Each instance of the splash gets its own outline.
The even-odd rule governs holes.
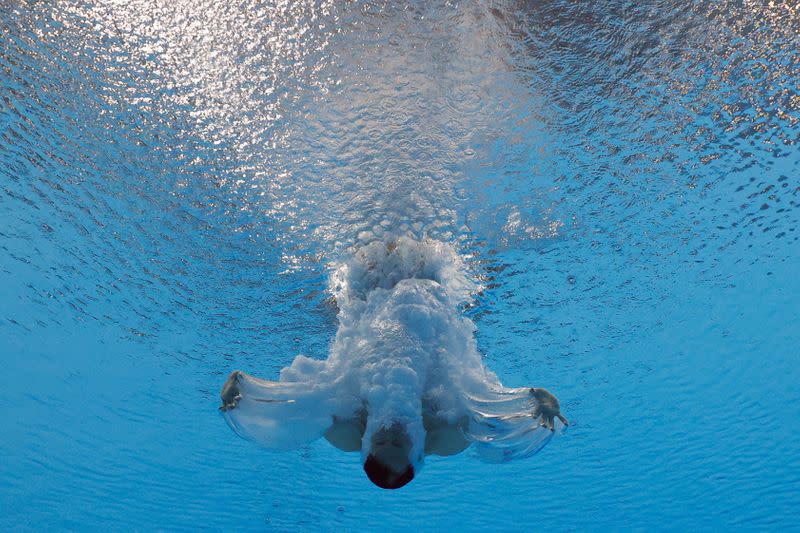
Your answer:
[[[339,326],[327,360],[315,360],[301,355],[281,371],[279,382],[264,381],[241,373],[234,373],[223,391],[224,417],[237,433],[271,448],[290,448],[325,435],[334,444],[348,451],[360,450],[365,463],[388,430],[399,427],[410,443],[402,452],[416,473],[422,466],[426,454],[451,455],[471,444],[481,459],[495,463],[532,455],[542,448],[567,420],[560,417],[557,400],[543,389],[505,388],[483,362],[474,340],[475,324],[461,313],[458,306],[468,301],[476,288],[456,250],[444,242],[403,238],[375,241],[357,250],[351,258],[336,267],[329,281],[339,309]]]

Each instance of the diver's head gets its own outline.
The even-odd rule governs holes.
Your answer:
[[[396,489],[405,485],[414,478],[415,471],[410,458],[412,443],[405,426],[396,424],[388,428],[382,428],[372,435],[369,445],[369,451],[364,466],[365,473],[374,484],[385,489]]]

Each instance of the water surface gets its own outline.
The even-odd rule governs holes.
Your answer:
[[[788,2],[566,2],[382,3],[63,0],[0,3],[0,363],[0,397],[6,422],[0,436],[0,525],[5,529],[178,529],[359,530],[657,528],[786,528],[798,524],[800,407],[798,225],[800,214],[800,13]],[[478,347],[505,385],[544,386],[557,393],[573,427],[534,458],[499,466],[482,464],[469,454],[429,461],[422,475],[400,491],[382,492],[365,480],[357,455],[343,455],[323,441],[289,453],[264,451],[232,435],[216,411],[219,386],[235,367],[271,379],[299,353],[324,359],[338,324],[326,283],[332,267],[361,243],[401,232],[453,243],[464,256],[471,275],[483,287],[465,311],[476,324]]]

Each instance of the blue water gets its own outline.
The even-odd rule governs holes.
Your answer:
[[[0,2],[0,432],[0,530],[383,530],[776,529],[796,528],[800,520],[800,303],[800,55],[800,12],[789,2],[568,2],[382,3],[63,0]],[[332,267],[360,244],[388,234],[426,235],[456,245],[482,289],[467,308],[487,365],[509,386],[544,386],[557,394],[572,427],[533,458],[501,465],[482,464],[470,451],[448,458],[431,457],[415,481],[398,491],[381,491],[366,480],[356,454],[343,454],[323,440],[291,452],[266,451],[233,435],[217,411],[219,387],[233,368],[271,379],[299,353],[325,359],[338,322],[326,283]]]

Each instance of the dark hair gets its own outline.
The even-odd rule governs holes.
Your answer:
[[[380,461],[374,455],[370,454],[364,464],[364,469],[369,479],[376,485],[385,489],[397,489],[409,483],[414,477],[414,470],[411,464],[406,467],[404,471],[400,473],[396,472]]]

